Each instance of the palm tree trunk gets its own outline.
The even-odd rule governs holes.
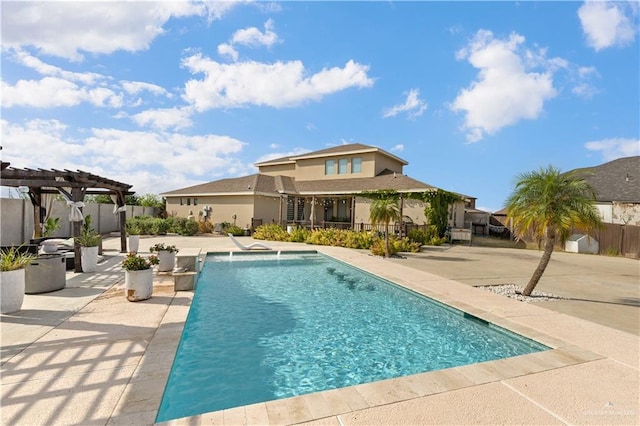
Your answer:
[[[385,255],[388,259],[390,257],[389,244],[389,235],[388,230],[389,222],[385,222]]]
[[[544,251],[539,263],[530,280],[525,288],[522,293],[525,296],[530,296],[532,292],[538,283],[546,268],[549,262],[554,248],[555,238],[555,232],[548,230],[546,235],[545,242]]]

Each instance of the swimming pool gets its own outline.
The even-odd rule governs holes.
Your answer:
[[[541,351],[547,347],[405,289],[385,280],[315,252],[282,253],[278,254],[230,253],[207,256],[157,416],[158,422],[254,403],[418,373]]]

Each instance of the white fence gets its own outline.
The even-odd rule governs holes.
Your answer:
[[[0,246],[19,245],[27,242],[33,237],[34,223],[33,205],[29,200],[0,198]],[[118,215],[113,213],[114,204],[106,204],[86,203],[82,213],[86,216],[90,213],[92,220],[92,227],[98,232],[102,234],[119,231],[119,224]],[[52,206],[51,217],[59,217],[61,226],[53,236],[56,237],[67,238],[71,236],[71,225],[68,219],[69,209],[65,203],[60,201],[54,201]],[[126,214],[128,219],[135,216],[155,214],[155,207],[127,206]]]

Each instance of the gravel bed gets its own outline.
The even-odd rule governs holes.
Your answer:
[[[515,299],[521,301],[529,303],[530,302],[536,302],[560,300],[565,298],[551,294],[539,291],[534,289],[531,296],[525,296],[516,292],[523,292],[524,287],[513,284],[501,284],[499,285],[493,285],[477,286],[476,288],[482,289],[488,291]]]

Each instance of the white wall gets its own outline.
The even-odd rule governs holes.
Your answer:
[[[33,206],[29,200],[0,198],[0,246],[17,245],[27,243],[33,236]],[[114,204],[105,204],[87,203],[83,209],[83,215],[91,214],[93,229],[102,234],[119,231],[119,220],[117,215],[113,214]],[[51,210],[51,217],[59,217],[61,227],[52,237],[67,238],[71,236],[71,226],[68,219],[69,209],[64,202],[54,201]],[[155,209],[151,207],[132,206],[127,206],[127,219],[141,215],[155,215]]]

